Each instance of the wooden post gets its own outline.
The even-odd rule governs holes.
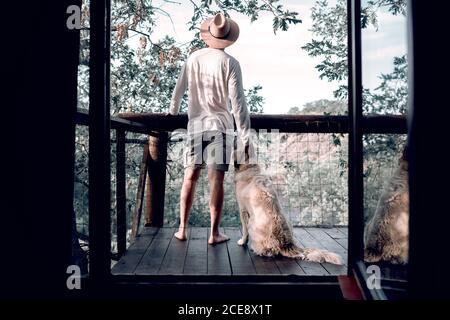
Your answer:
[[[121,256],[125,253],[126,249],[126,235],[127,231],[126,208],[126,174],[125,159],[126,155],[125,150],[125,132],[122,130],[116,130],[116,210],[117,214],[116,218],[117,232],[117,245],[118,255]]]
[[[110,34],[111,27],[110,22],[110,0],[92,1],[90,8],[90,58],[89,97],[89,241],[89,275],[92,281],[101,288],[99,284],[109,281],[111,264],[111,183],[110,160],[111,162],[110,145]]]
[[[152,194],[151,187],[152,189],[151,183],[150,172],[149,167],[147,171],[147,176],[145,190],[145,222],[144,227],[150,227],[151,225],[151,219],[152,211],[151,207],[152,203],[151,194]]]
[[[148,143],[144,145],[143,155],[140,168],[140,172],[138,185],[136,197],[136,201],[135,210],[132,223],[132,239],[135,239],[138,233],[141,216],[142,212],[144,195],[144,191],[147,173],[148,160],[149,152],[149,148]]]
[[[347,0],[348,22],[348,98],[349,108],[348,112],[349,122],[349,128],[348,185],[348,192],[349,196],[348,209],[349,228],[348,249],[348,275],[353,276],[353,268],[357,268],[357,261],[363,261],[364,255],[363,241],[364,223],[364,194],[363,171],[363,150],[362,137],[363,133],[362,126],[362,83],[361,60],[361,0]]]
[[[168,133],[164,131],[162,132],[155,132],[154,135],[149,136],[149,147],[148,170],[146,190],[145,226],[162,227],[164,222],[164,207],[165,193],[166,173],[167,155]]]

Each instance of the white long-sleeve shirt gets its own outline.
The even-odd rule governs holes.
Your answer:
[[[235,120],[239,137],[245,146],[249,141],[250,125],[249,112],[246,103],[242,82],[242,76],[239,62],[234,58],[222,50],[210,48],[205,48],[192,53],[188,58],[182,69],[173,92],[169,114],[178,114],[180,105],[184,93],[188,88],[188,134],[194,134],[211,130],[217,130],[226,133],[234,130],[233,115]]]

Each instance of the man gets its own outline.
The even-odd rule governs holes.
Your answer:
[[[215,244],[227,241],[229,237],[219,232],[219,228],[224,196],[224,176],[228,168],[233,147],[234,129],[233,116],[238,132],[238,143],[244,146],[248,145],[249,139],[250,120],[242,84],[242,77],[239,62],[231,56],[225,53],[224,49],[232,44],[239,38],[239,26],[232,20],[225,17],[223,13],[219,13],[203,22],[201,26],[201,36],[208,47],[197,51],[191,54],[182,68],[173,94],[169,113],[173,115],[177,114],[183,94],[188,88],[188,136],[184,159],[185,167],[184,179],[181,191],[180,202],[180,221],[179,230],[175,233],[175,237],[180,240],[186,240],[187,234],[188,217],[194,198],[195,188],[202,168],[208,165],[208,175],[210,187],[210,199],[209,203],[211,219],[211,230],[208,244]]]

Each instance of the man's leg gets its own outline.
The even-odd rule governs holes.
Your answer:
[[[180,223],[178,232],[176,232],[174,236],[178,239],[183,241],[187,239],[187,229],[189,213],[194,199],[195,189],[197,182],[201,172],[201,168],[193,168],[189,167],[185,169],[184,178],[181,191],[180,200]]]
[[[229,240],[229,237],[219,232],[219,228],[222,210],[224,197],[224,187],[223,185],[225,172],[212,168],[208,168],[208,173],[210,188],[210,202],[209,202],[211,218],[211,228],[210,237],[207,243],[211,244],[220,243]]]

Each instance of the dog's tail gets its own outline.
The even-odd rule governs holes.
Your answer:
[[[332,252],[326,250],[311,248],[301,248],[294,244],[282,249],[280,253],[286,257],[303,260],[321,263],[327,262],[333,264],[342,265],[342,260],[340,256]]]
[[[313,248],[305,248],[304,250],[303,248],[304,254],[304,260],[322,263],[325,262],[340,265],[342,265],[342,260],[340,256],[338,254],[325,250]]]

